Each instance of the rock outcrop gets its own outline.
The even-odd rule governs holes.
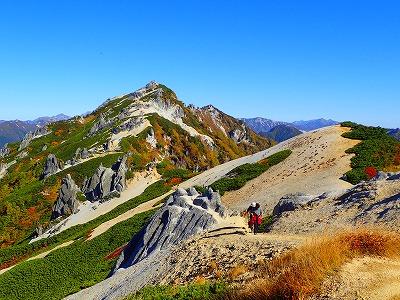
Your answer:
[[[26,148],[30,143],[33,139],[38,138],[45,135],[49,134],[50,132],[46,126],[42,127],[37,128],[34,132],[31,131],[26,134],[19,147],[18,151],[20,151]]]
[[[8,148],[8,144],[5,144],[0,150],[0,158],[2,158],[6,156],[10,153],[10,149]]]
[[[98,121],[96,122],[90,130],[88,134],[88,136],[91,136],[104,129],[109,126],[111,122],[108,119],[107,121],[104,114],[100,114]]]
[[[95,201],[105,199],[115,192],[119,193],[123,191],[126,187],[126,178],[125,176],[127,169],[126,165],[127,157],[126,155],[110,168],[107,168],[102,165],[99,166],[94,175],[90,178],[85,180],[82,190],[88,200]]]
[[[241,129],[237,128],[229,132],[229,137],[235,141],[236,143],[249,142],[249,139],[246,127],[244,126],[246,125],[242,125]]]
[[[52,219],[55,219],[61,216],[67,216],[77,212],[79,206],[79,202],[77,199],[77,194],[80,190],[71,177],[69,173],[63,180],[62,183],[57,200],[53,208],[52,215]]]
[[[297,193],[295,194],[289,194],[282,197],[274,208],[273,211],[273,215],[278,216],[276,215],[280,215],[284,212],[291,211],[297,210],[295,209],[303,208],[311,203],[315,198],[315,196],[308,195],[301,193]]]
[[[62,169],[63,167],[61,162],[59,162],[54,154],[49,154],[46,160],[42,177],[44,179],[56,173]]]
[[[151,128],[149,133],[146,138],[146,142],[149,143],[152,148],[156,148],[157,145],[157,141],[155,137],[154,129],[152,128]]]
[[[28,132],[25,136],[23,140],[22,140],[20,145],[18,149],[18,151],[20,151],[26,148],[29,144],[33,138],[33,134],[32,132]]]
[[[114,271],[120,268],[125,268],[134,265],[150,255],[169,248],[194,235],[202,232],[213,227],[217,223],[220,218],[226,214],[225,209],[221,204],[219,194],[214,192],[210,189],[203,194],[205,195],[199,195],[193,187],[189,192],[183,189],[178,189],[168,200],[164,205],[151,220],[149,224],[136,235],[135,235],[119,258]]]

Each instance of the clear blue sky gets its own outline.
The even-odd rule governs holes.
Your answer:
[[[248,117],[258,116],[289,121],[322,117],[340,120],[352,120],[368,124],[400,128],[400,1],[371,1],[331,0],[307,1],[264,0],[256,1],[203,1],[117,1],[60,1],[16,1],[0,1],[0,119],[30,119],[40,116],[61,113],[72,115],[92,110],[107,98],[132,91],[153,79],[171,87],[185,103],[200,106],[211,103],[233,116]]]

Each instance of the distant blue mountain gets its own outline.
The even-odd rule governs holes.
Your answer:
[[[285,124],[281,124],[276,126],[269,131],[267,132],[259,132],[259,134],[265,137],[270,138],[274,140],[279,143],[280,142],[284,141],[298,135],[302,133],[303,132],[296,128],[292,125]]]
[[[297,129],[304,131],[310,131],[324,127],[335,125],[339,124],[339,122],[330,119],[326,119],[320,118],[321,119],[317,119],[305,121],[296,121],[292,123]]]
[[[398,128],[396,129],[390,129],[388,133],[390,133],[388,134],[394,137],[398,140],[400,141],[400,129]]]
[[[70,118],[70,117],[63,114],[59,114],[59,115],[51,117],[41,117],[34,120],[23,121],[17,120],[12,120],[8,121],[0,120],[0,148],[4,146],[7,143],[11,143],[21,141],[28,132],[36,129],[37,128],[56,121],[66,120]]]
[[[259,117],[255,118],[246,118],[240,119],[243,121],[251,128],[258,133],[262,132],[267,133],[279,125],[285,125],[297,128],[298,130],[305,131],[309,131],[328,126],[339,124],[339,122],[332,120],[328,119],[322,119],[324,118],[319,119],[304,121],[296,121],[292,123],[281,121],[276,121],[269,119]],[[287,130],[287,127],[279,127],[282,129]]]

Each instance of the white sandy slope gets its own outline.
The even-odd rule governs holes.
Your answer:
[[[288,149],[292,150],[292,154],[284,161],[273,167],[258,177],[246,183],[244,187],[239,190],[226,193],[222,199],[223,203],[231,208],[244,209],[253,201],[260,202],[267,212],[271,212],[276,203],[286,194],[299,192],[314,195],[319,195],[326,192],[337,192],[351,187],[352,185],[340,179],[343,174],[351,169],[350,164],[350,160],[353,154],[345,154],[346,150],[356,145],[358,141],[344,138],[340,135],[350,129],[337,126],[333,126],[300,135],[267,150],[268,155],[279,150]]]

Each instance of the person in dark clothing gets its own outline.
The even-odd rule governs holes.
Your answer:
[[[245,213],[249,215],[249,221],[248,223],[249,227],[253,229],[254,233],[254,234],[258,233],[258,229],[262,222],[262,211],[259,203],[253,202],[252,202]]]

